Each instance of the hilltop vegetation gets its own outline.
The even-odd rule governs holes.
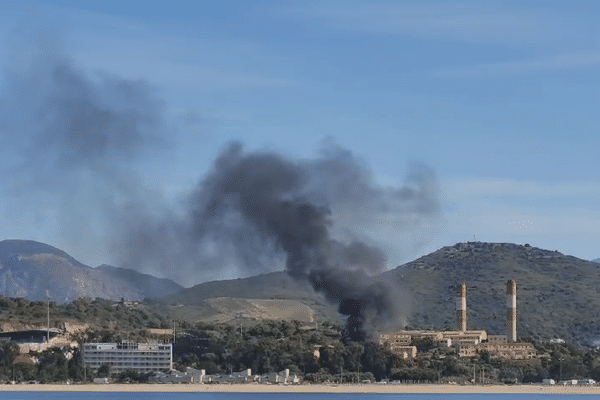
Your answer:
[[[454,315],[458,284],[466,281],[468,294],[467,301],[469,329],[484,329],[492,333],[506,333],[505,294],[507,279],[517,280],[518,335],[539,339],[562,338],[595,347],[600,341],[600,266],[596,263],[561,254],[557,251],[544,250],[523,244],[468,242],[449,246],[382,274],[382,278],[396,282],[404,290],[409,291],[413,300],[406,318],[409,325],[415,327],[441,329],[457,329]]]
[[[143,303],[119,302],[101,299],[81,298],[66,304],[49,303],[50,313],[50,327],[64,330],[68,325],[80,327],[79,331],[93,333],[100,337],[117,339],[131,337],[142,337],[147,335],[147,330],[154,328],[168,328],[172,326],[172,321],[158,313],[147,304]],[[21,298],[7,298],[0,296],[0,325],[3,331],[46,328],[47,324],[47,302],[31,301]]]

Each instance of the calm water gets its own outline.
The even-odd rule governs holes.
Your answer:
[[[73,400],[81,398],[95,400],[107,399],[114,400],[147,400],[169,399],[182,400],[194,399],[205,400],[236,400],[240,399],[257,400],[274,400],[278,399],[293,400],[383,400],[402,399],[425,400],[455,400],[459,399],[474,400],[498,400],[502,399],[519,400],[537,399],[541,400],[594,399],[600,398],[596,395],[572,395],[550,394],[330,394],[276,393],[175,393],[171,392],[161,393],[103,392],[61,392],[57,393],[39,392],[5,392],[0,394],[0,399],[62,399]]]

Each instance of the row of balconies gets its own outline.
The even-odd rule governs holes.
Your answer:
[[[114,361],[133,362],[171,362],[171,358],[150,358],[142,359],[120,358],[98,357],[92,358],[84,358],[83,360],[86,362],[110,362]]]
[[[122,354],[127,354],[127,355],[131,354],[150,355],[167,354],[171,354],[171,350],[155,351],[143,351],[145,352],[137,351],[125,351],[113,349],[105,350],[93,350],[85,349],[84,352],[87,353],[94,354],[99,353]]]
[[[103,364],[107,364],[113,366],[117,366],[137,368],[142,367],[159,367],[170,366],[170,362],[154,363],[134,363],[120,362],[122,363],[116,362],[91,362],[87,363],[88,367],[95,368],[102,366]]]

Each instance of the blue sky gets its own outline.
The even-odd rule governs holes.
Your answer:
[[[384,2],[333,1],[311,2],[153,2],[52,1],[35,3],[3,2],[0,6],[0,41],[1,87],[4,98],[11,99],[10,73],[27,70],[38,53],[64,56],[92,84],[102,85],[104,75],[145,83],[163,116],[159,149],[130,162],[149,190],[175,206],[209,169],[226,142],[240,140],[248,151],[266,148],[297,160],[315,157],[324,139],[330,138],[360,159],[381,186],[401,186],[412,162],[428,165],[436,174],[441,206],[439,217],[398,235],[391,226],[365,226],[361,233],[383,244],[389,255],[389,269],[446,245],[469,240],[525,243],[587,259],[599,257],[600,175],[598,166],[600,86],[600,7],[596,1]],[[4,190],[0,194],[1,237],[34,239],[58,246],[89,266],[112,261],[100,228],[81,227],[76,240],[64,234],[53,214],[61,196],[31,196],[27,201]],[[19,128],[4,123],[0,150],[2,174],[13,175],[23,160],[15,140]]]

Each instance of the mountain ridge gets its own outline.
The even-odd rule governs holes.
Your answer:
[[[467,285],[468,329],[484,329],[494,335],[506,332],[506,283],[510,278],[517,281],[518,336],[537,338],[560,338],[578,341],[589,346],[600,346],[600,265],[596,262],[584,260],[558,252],[525,245],[509,243],[466,242],[443,247],[436,251],[373,277],[396,285],[410,300],[398,308],[405,310],[404,314],[396,316],[399,325],[425,329],[456,329],[455,312],[458,285],[464,281]],[[72,299],[76,296],[102,297],[112,299],[144,299],[144,291],[152,290],[154,302],[161,303],[168,312],[180,311],[179,317],[202,319],[207,316],[214,320],[232,321],[245,311],[236,309],[237,305],[255,307],[255,313],[248,311],[248,315],[260,315],[256,311],[257,300],[293,301],[300,307],[310,307],[303,314],[314,312],[316,320],[341,320],[336,310],[337,306],[328,302],[322,294],[314,291],[308,281],[291,277],[285,270],[246,278],[207,282],[162,295],[155,289],[132,288],[131,284],[148,279],[154,282],[170,282],[133,271],[106,265],[95,268],[88,267],[78,262],[66,253],[51,246],[31,241],[1,241],[0,246],[0,294],[9,297],[28,297],[34,300],[45,299],[45,288],[40,286],[40,282],[61,282],[56,290],[63,290]],[[30,281],[37,284],[37,289],[23,295],[17,291]],[[74,290],[70,285],[94,284],[99,287],[95,290]],[[6,290],[7,284],[16,282],[22,284],[14,286],[11,292]],[[179,286],[171,281],[169,291]]]
[[[184,288],[169,280],[161,280],[150,275],[115,267],[105,266],[94,268],[84,265],[63,251],[47,244],[29,240],[10,239],[0,241],[0,294],[6,297],[24,297],[34,301],[45,300],[48,294],[53,301],[66,302],[82,297],[136,300],[164,295]]]

